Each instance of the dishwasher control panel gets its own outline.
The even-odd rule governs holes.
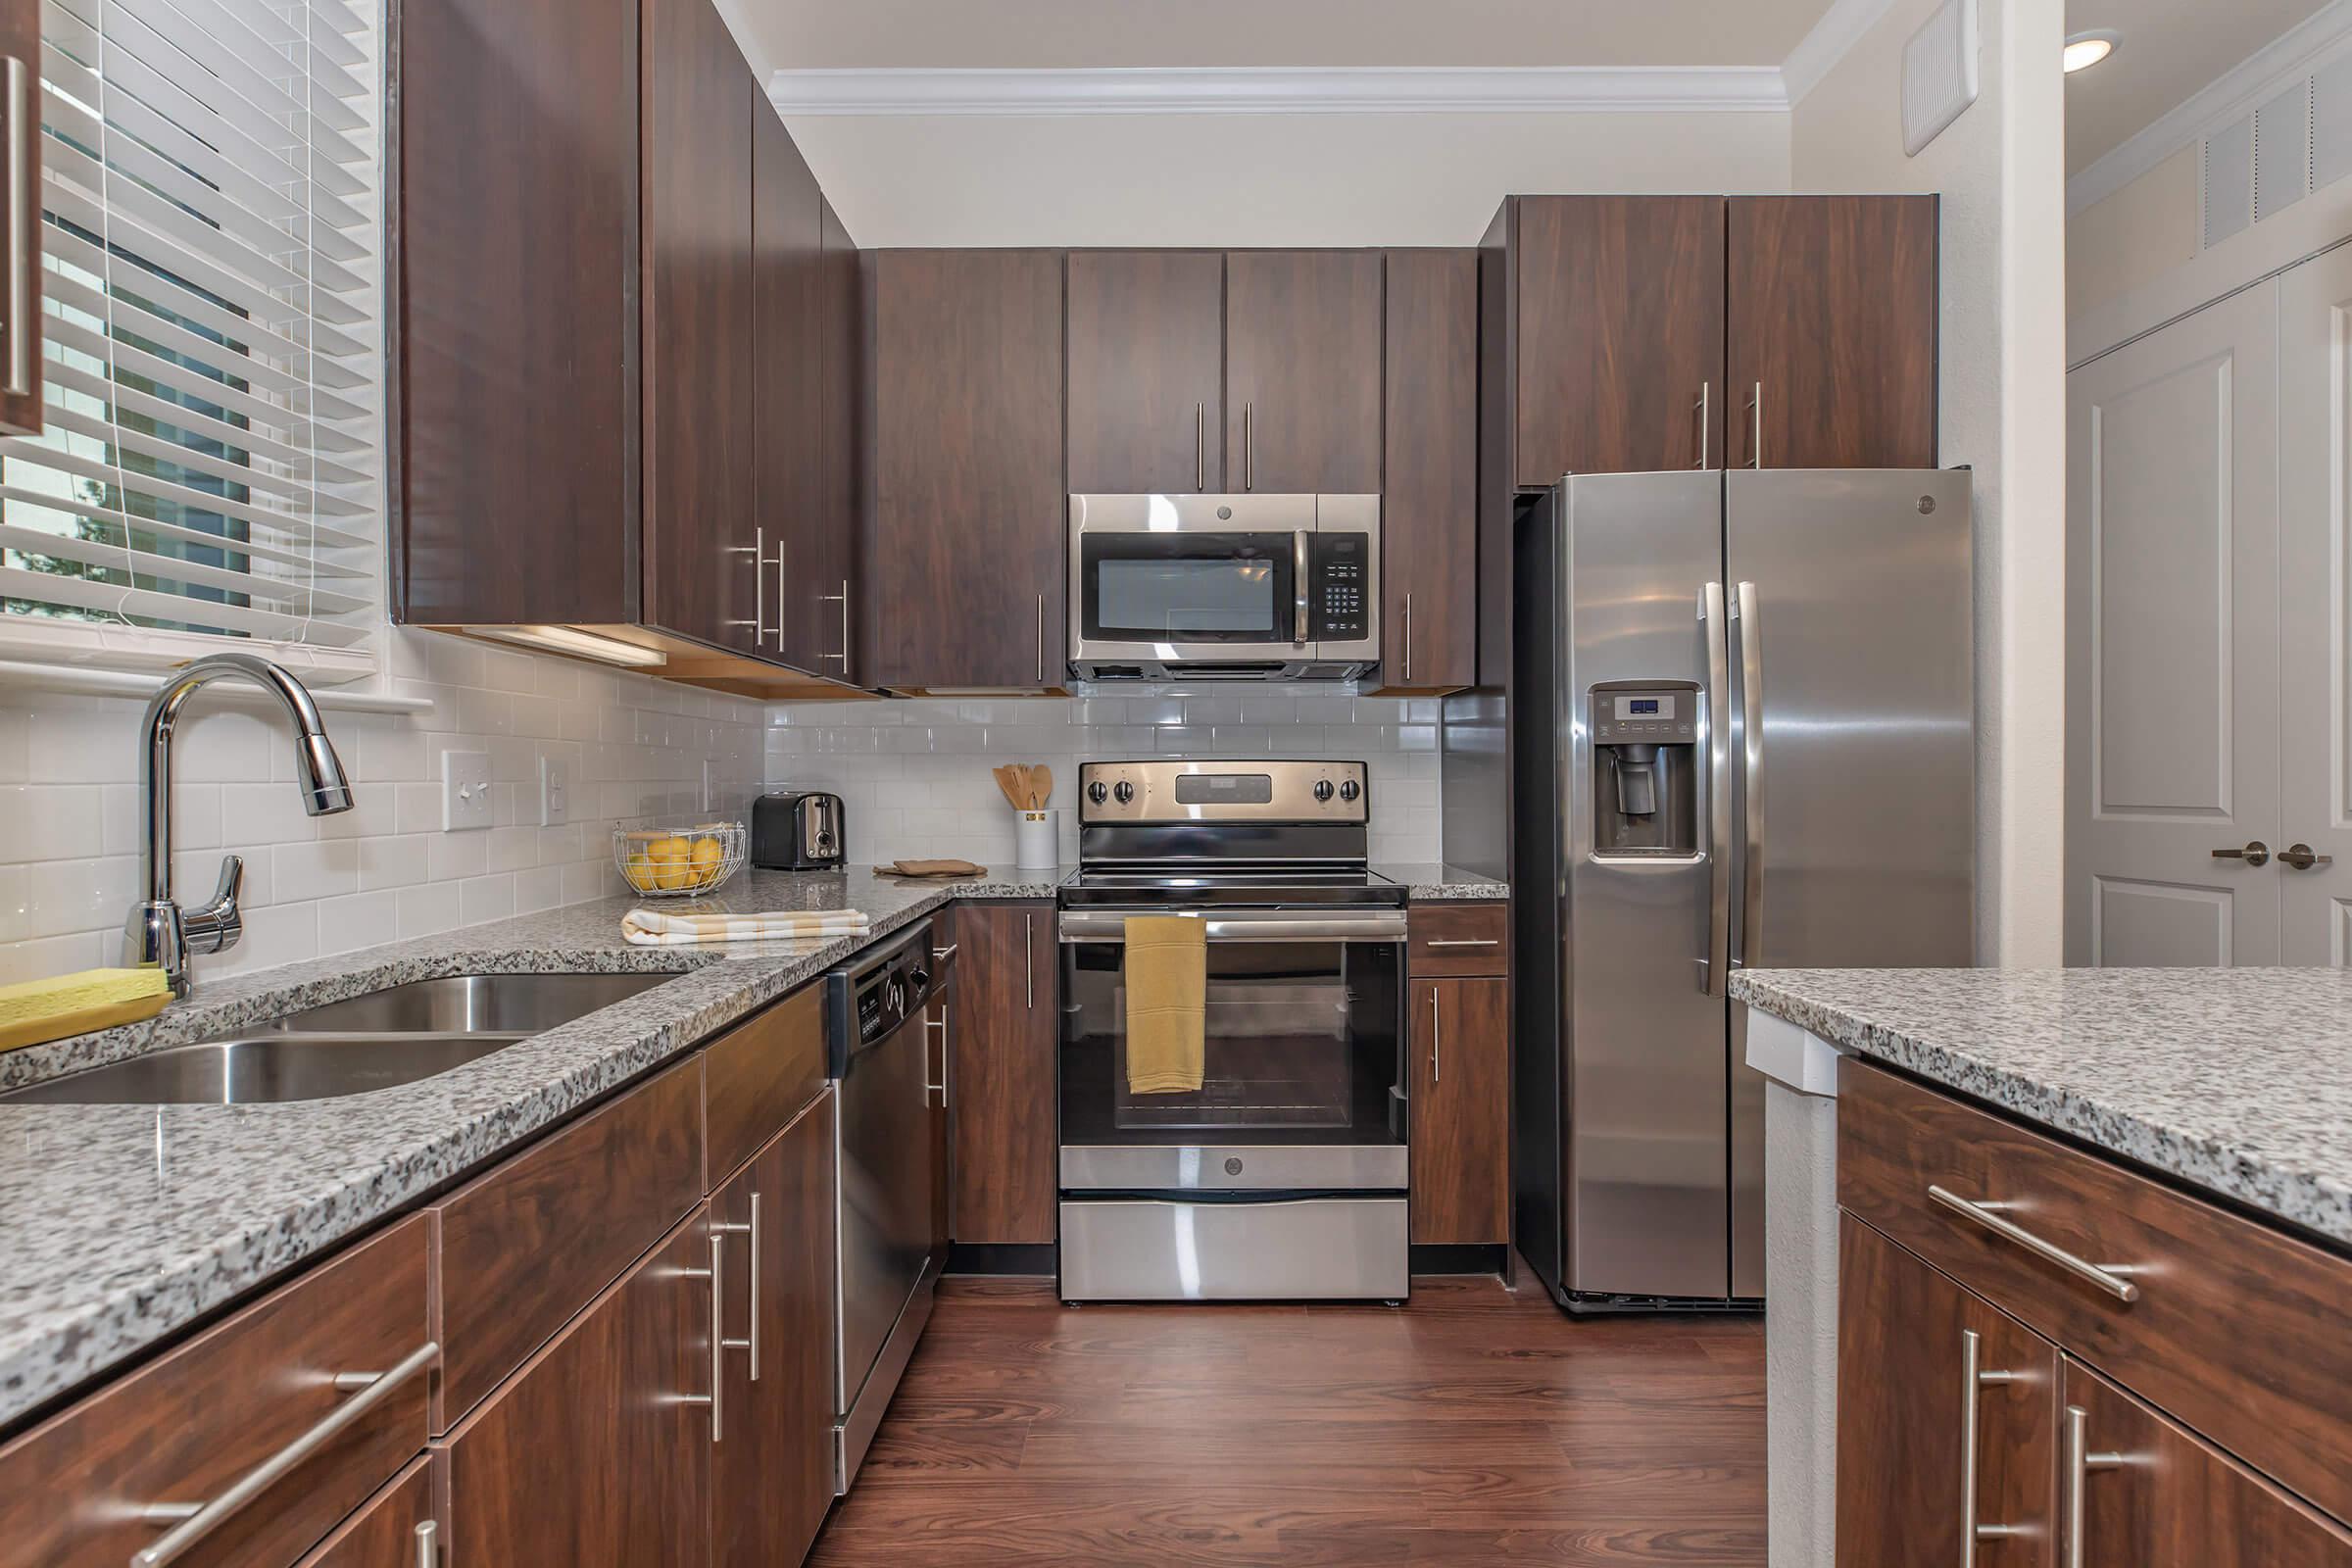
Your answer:
[[[937,982],[932,923],[926,919],[885,944],[869,949],[825,976],[825,1012],[828,1041],[828,1075],[837,1080],[846,1076],[852,1056],[891,1035],[909,1019],[919,1017]]]

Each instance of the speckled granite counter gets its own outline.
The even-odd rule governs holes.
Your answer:
[[[2115,970],[1763,970],[1735,973],[1731,994],[1844,1050],[1881,1060],[2352,1248],[2352,970],[2248,968]]]
[[[1408,887],[1408,897],[1415,902],[1473,901],[1505,901],[1509,896],[1508,884],[1451,866],[1433,863],[1378,863],[1373,866],[1374,871]]]
[[[870,935],[853,939],[747,944],[710,950],[627,947],[619,920],[635,900],[611,899],[200,985],[194,998],[146,1023],[0,1055],[0,1087],[18,1085],[406,981],[462,973],[581,970],[678,972],[675,981],[417,1083],[328,1100],[239,1106],[0,1104],[0,1423],[7,1422],[434,1189],[818,974],[858,949],[955,899],[1050,897],[1060,874],[1008,872],[954,883],[909,882],[857,870],[841,873],[750,873],[697,907],[742,911],[857,907],[873,917]]]

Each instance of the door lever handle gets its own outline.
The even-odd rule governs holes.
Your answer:
[[[2272,856],[2267,845],[2260,840],[2251,841],[2241,848],[2218,849],[2211,852],[2212,858],[2221,859],[2241,859],[2249,866],[2258,867],[2267,864]]]
[[[2295,870],[2304,870],[2332,863],[2331,856],[2316,853],[2306,844],[2299,842],[2279,852],[2278,858],[2281,863]]]

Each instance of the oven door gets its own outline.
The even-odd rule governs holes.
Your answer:
[[[1067,1193],[1401,1193],[1406,1185],[1403,997],[1404,914],[1400,908],[1331,908],[1176,910],[1089,907],[1061,911],[1061,1187]],[[1198,1092],[1139,1093],[1128,1080],[1123,931],[1126,913],[1200,914],[1207,925],[1203,1073]]]

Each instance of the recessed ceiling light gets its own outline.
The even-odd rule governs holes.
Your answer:
[[[2111,56],[2120,42],[2119,36],[2113,29],[2094,29],[2066,37],[2063,52],[2063,69],[2065,74],[2072,74],[2101,63]]]

